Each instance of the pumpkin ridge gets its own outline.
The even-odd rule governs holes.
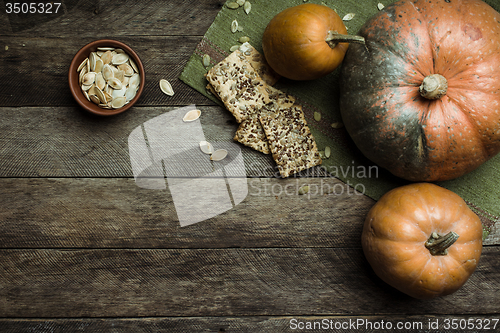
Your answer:
[[[459,110],[465,117],[468,122],[468,126],[469,126],[473,129],[475,133],[474,137],[478,137],[480,144],[478,148],[481,148],[482,154],[485,158],[489,159],[492,155],[486,148],[487,144],[486,139],[483,135],[480,135],[481,129],[474,119],[473,119],[472,115],[477,113],[470,108],[467,104],[461,103],[460,99],[453,98],[453,93],[452,96],[449,96],[450,103]],[[467,110],[469,112],[463,112]]]
[[[424,272],[426,272],[427,268],[427,267],[433,260],[433,258],[429,258],[422,267],[417,268],[420,273],[413,280],[408,286],[404,286],[403,290],[420,290],[421,295],[421,291],[428,292],[430,292],[435,295],[440,293],[435,291],[437,290],[430,289],[425,287],[425,284],[421,285],[419,283],[422,279]],[[428,254],[432,257],[432,255]],[[414,296],[412,295],[410,294],[410,296]],[[406,291],[401,290],[404,292]]]

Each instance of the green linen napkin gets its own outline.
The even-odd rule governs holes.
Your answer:
[[[324,150],[328,146],[331,150],[331,156],[323,161],[323,167],[333,175],[372,198],[377,199],[392,188],[406,184],[407,182],[392,175],[384,169],[374,167],[373,163],[365,158],[354,145],[343,128],[336,128],[341,121],[339,106],[339,69],[327,76],[314,81],[300,82],[281,78],[275,87],[294,95],[303,107],[309,126],[316,140],[319,150]],[[322,1],[290,0],[246,0],[252,4],[248,15],[243,7],[231,9],[224,5],[191,56],[180,77],[181,80],[212,100],[220,102],[206,90],[207,82],[203,75],[208,71],[203,64],[202,55],[209,54],[212,66],[228,56],[232,46],[240,44],[238,38],[245,36],[250,38],[250,42],[258,51],[262,53],[261,40],[265,27],[274,16],[286,8],[307,2],[322,4],[335,9],[341,18],[350,12],[355,14],[351,20],[344,22],[350,34],[356,34],[367,19],[379,11],[379,3],[386,6],[395,0],[326,0]],[[500,154],[486,163],[478,169],[458,179],[438,184],[459,194],[480,217],[487,229],[491,228],[500,218],[500,188],[497,184],[500,174]],[[500,2],[496,0],[485,0],[489,5],[500,12]],[[237,21],[241,31],[231,32],[231,22]],[[314,119],[314,113],[319,113],[322,118],[318,121]]]

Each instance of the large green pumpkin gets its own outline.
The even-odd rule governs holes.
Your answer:
[[[484,2],[477,0],[401,0],[390,5],[367,21],[358,34],[366,39],[366,45],[351,44],[344,59],[341,76],[341,114],[346,128],[353,141],[366,157],[397,176],[414,181],[440,181],[456,178],[475,169],[500,151],[500,14]]]

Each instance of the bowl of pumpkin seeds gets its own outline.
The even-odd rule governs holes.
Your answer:
[[[129,109],[139,98],[143,91],[145,80],[144,67],[139,57],[130,46],[118,41],[107,39],[93,41],[81,48],[74,57],[70,65],[68,76],[71,93],[79,105],[86,110],[94,114],[107,116],[121,113]]]

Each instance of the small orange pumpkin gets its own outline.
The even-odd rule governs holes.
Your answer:
[[[367,215],[362,234],[362,245],[365,256],[376,274],[384,281],[399,290],[415,298],[426,299],[447,295],[456,291],[466,282],[477,266],[482,250],[482,225],[477,215],[472,212],[461,197],[451,191],[430,183],[415,183],[390,190],[374,205]]]
[[[269,65],[279,74],[284,77],[295,80],[312,80],[323,76],[331,72],[341,64],[348,47],[348,42],[364,42],[363,38],[356,36],[349,36],[342,20],[336,12],[327,6],[309,3],[288,8],[276,15],[268,24],[263,35],[262,45],[265,58]]]

